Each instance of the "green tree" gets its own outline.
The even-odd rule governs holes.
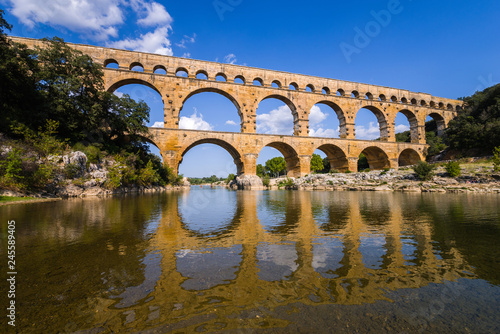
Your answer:
[[[465,110],[458,113],[457,117],[449,122],[446,132],[447,140],[451,148],[459,150],[470,149],[475,149],[487,153],[491,152],[494,148],[500,144],[500,84],[497,84],[471,96],[463,98],[465,105]]]
[[[286,172],[286,168],[287,168],[285,159],[282,157],[275,157],[266,161],[265,166],[266,171],[274,175],[278,174],[278,175],[287,173]]]
[[[454,177],[460,176],[461,174],[461,172],[460,163],[456,161],[449,161],[445,166],[446,172],[447,172],[449,176]]]
[[[12,123],[33,119],[36,115],[36,112],[41,104],[41,98],[38,92],[37,79],[39,68],[34,51],[30,50],[24,45],[17,44],[8,39],[6,32],[11,30],[12,26],[7,23],[3,17],[4,11],[0,9],[0,132],[9,134]],[[39,127],[34,127],[34,131]]]
[[[329,173],[331,169],[330,161],[329,161],[328,157],[325,157],[323,160],[323,168],[322,172],[325,173]]]
[[[262,177],[266,175],[266,173],[263,165],[262,164],[258,164],[256,168],[256,172],[257,176]]]
[[[317,154],[313,154],[310,164],[310,168],[312,172],[322,171],[324,167],[323,164],[323,159]]]
[[[359,155],[358,162],[358,170],[363,170],[369,168],[369,164],[366,156],[362,153]]]
[[[403,131],[405,132],[397,133],[395,135],[396,142],[411,142],[411,136],[410,131]]]
[[[430,180],[434,176],[433,169],[434,171],[434,166],[427,163],[428,162],[423,161],[419,161],[417,165],[413,167],[413,169],[417,176],[420,180]]]
[[[495,172],[500,171],[500,146],[496,147],[495,147],[493,151],[493,155],[492,162],[493,160],[494,170]]]
[[[226,179],[226,184],[230,183],[231,181],[235,180],[236,177],[235,174],[231,174],[233,173],[229,174],[227,178]]]

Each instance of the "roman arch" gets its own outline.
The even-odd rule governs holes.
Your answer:
[[[393,88],[242,66],[86,45],[67,44],[72,47],[90,56],[95,62],[103,65],[105,89],[112,92],[125,84],[136,83],[148,86],[160,94],[164,103],[164,128],[150,128],[148,137],[160,150],[165,162],[176,172],[184,154],[197,144],[210,143],[221,146],[231,154],[237,167],[238,174],[255,175],[257,155],[264,146],[277,148],[286,157],[288,176],[301,176],[310,173],[310,160],[315,149],[325,152],[333,169],[356,171],[359,154],[363,152],[367,157],[371,169],[397,168],[401,165],[409,165],[425,158],[427,146],[425,140],[425,120],[429,116],[436,120],[438,132],[442,132],[450,121],[462,109],[463,101],[436,97],[428,94]],[[185,101],[192,96],[204,92],[213,92],[223,95],[233,103],[238,111],[241,123],[240,132],[226,132],[185,130],[179,129],[179,115]],[[260,102],[270,98],[279,99],[291,108],[294,121],[294,136],[256,134],[256,110]],[[309,112],[315,104],[326,104],[334,110],[340,124],[340,138],[315,138],[309,136]],[[380,141],[356,140],[354,123],[357,112],[362,108],[370,110],[377,118],[380,128]],[[407,117],[411,127],[411,143],[395,142],[395,117],[400,112]],[[13,41],[25,44],[29,47],[44,46],[42,41],[33,39],[12,37]],[[108,64],[115,64],[115,68],[108,68]]]

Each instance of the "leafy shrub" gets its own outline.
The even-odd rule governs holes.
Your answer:
[[[67,164],[64,168],[64,176],[69,179],[73,179],[79,175],[80,169],[78,165],[74,164]]]
[[[452,177],[456,177],[461,175],[461,171],[459,162],[453,161],[449,161],[445,166],[446,172]]]
[[[0,162],[0,170],[3,175],[1,178],[2,183],[8,186],[19,188],[23,188],[23,185],[21,183],[24,177],[22,175],[22,166],[21,151],[14,148],[8,154],[6,159]]]
[[[424,161],[420,161],[418,164],[413,167],[413,169],[417,176],[420,180],[431,180],[434,175],[434,166],[429,164],[428,163]]]
[[[149,160],[145,168],[141,169],[141,170],[138,177],[139,184],[143,186],[148,185],[155,184],[159,182],[159,176],[156,170],[154,169],[153,164],[151,160]]]
[[[353,172],[349,170],[348,170],[344,172],[347,174],[349,174]]]
[[[340,171],[336,169],[333,169],[328,172],[331,174],[333,174],[340,173]]]
[[[294,183],[292,179],[288,178],[285,179],[287,180],[283,180],[278,183],[278,188],[285,187],[285,188],[294,186]]]
[[[270,178],[267,174],[266,176],[262,178],[263,185],[267,187],[269,187],[270,183]]]
[[[500,171],[500,146],[496,147],[495,147],[493,151],[493,156],[492,161],[494,166],[494,170],[495,172]]]
[[[97,147],[93,145],[90,145],[86,146],[83,144],[79,142],[72,147],[76,151],[80,151],[84,153],[87,157],[88,162],[96,164],[97,162],[98,164],[102,157],[102,153],[101,150]]]
[[[124,167],[119,164],[116,165],[108,167],[108,172],[107,179],[105,183],[105,187],[111,190],[113,190],[119,188],[122,184],[123,171]]]

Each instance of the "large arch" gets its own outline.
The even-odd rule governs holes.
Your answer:
[[[295,149],[287,143],[274,141],[266,144],[259,150],[259,154],[262,149],[267,146],[275,149],[279,151],[283,156],[285,160],[287,167],[287,177],[300,177],[301,175],[300,160],[298,155]]]
[[[385,116],[381,110],[376,107],[372,106],[364,106],[361,108],[355,113],[354,117],[355,121],[358,115],[358,114],[361,109],[366,109],[370,111],[374,114],[377,119],[380,131],[380,140],[383,141],[388,141],[389,138],[387,126],[387,121]]]
[[[337,116],[337,118],[339,122],[339,137],[342,138],[346,138],[347,134],[346,125],[346,119],[345,114],[341,107],[332,101],[323,100],[316,103],[315,104],[315,105],[320,104],[326,105],[327,106],[334,110]],[[308,109],[311,110],[312,107]]]
[[[296,106],[295,105],[290,99],[282,95],[277,94],[274,94],[266,96],[259,101],[256,110],[257,110],[263,101],[271,99],[275,99],[280,101],[284,103],[291,111],[293,119],[293,132],[294,134],[299,132],[299,126],[298,122],[299,118]]]
[[[232,95],[221,89],[210,87],[204,87],[206,88],[201,88],[193,91],[191,92],[183,99],[182,104],[179,110],[179,116],[178,114],[179,118],[181,113],[187,100],[196,95],[204,93],[215,93],[220,95],[228,99],[235,107],[237,109],[238,115],[240,118],[241,127],[244,121],[244,116],[241,110],[240,104],[238,102]],[[243,128],[240,128],[240,131],[243,132]]]
[[[111,84],[107,90],[108,92],[113,93],[118,89],[126,85],[133,84],[137,84],[146,86],[156,91],[161,97],[161,93],[159,89],[152,83],[148,81],[141,79],[131,77],[133,78],[130,78],[120,79],[115,82]]]
[[[339,147],[335,145],[331,144],[325,144],[318,147],[317,149],[325,153],[329,161],[331,170],[337,170],[343,172],[349,170],[349,164],[347,156],[343,150]]]
[[[361,153],[365,155],[367,159],[368,163],[370,169],[375,170],[381,170],[387,168],[391,168],[390,161],[388,156],[381,148],[373,146],[364,148]]]
[[[436,123],[437,131],[437,135],[439,136],[443,135],[446,128],[446,122],[443,116],[439,113],[435,112],[431,112],[425,117],[431,117]]]
[[[227,151],[232,157],[236,166],[237,170],[237,175],[241,175],[244,169],[244,164],[242,159],[242,156],[238,150],[231,144],[221,139],[215,138],[201,138],[203,139],[198,139],[193,142],[185,147],[179,150],[180,155],[180,159],[177,163],[176,170],[179,170],[179,166],[182,162],[184,155],[190,150],[195,147],[199,145],[206,144],[214,144],[221,147]]]
[[[402,151],[399,156],[398,162],[399,166],[408,166],[417,164],[421,159],[420,155],[414,150],[409,148]]]
[[[408,109],[404,109],[397,112],[403,114],[408,120],[410,127],[410,133],[411,143],[419,143],[418,126],[418,120],[414,113]],[[393,125],[395,129],[396,126],[395,123],[395,119]],[[396,116],[397,118],[397,113]]]

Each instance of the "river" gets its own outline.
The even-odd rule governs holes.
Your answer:
[[[51,333],[61,332],[104,333],[118,332],[173,333],[210,332],[233,333],[470,333],[500,333],[500,195],[349,192],[266,191],[238,191],[192,187],[191,191],[106,198],[71,199],[56,202],[12,205],[0,207],[2,226],[0,258],[3,278],[7,275],[7,221],[15,219],[16,255],[16,332]],[[0,281],[2,310],[8,305],[6,278]],[[1,328],[9,328],[6,316],[2,314]]]

